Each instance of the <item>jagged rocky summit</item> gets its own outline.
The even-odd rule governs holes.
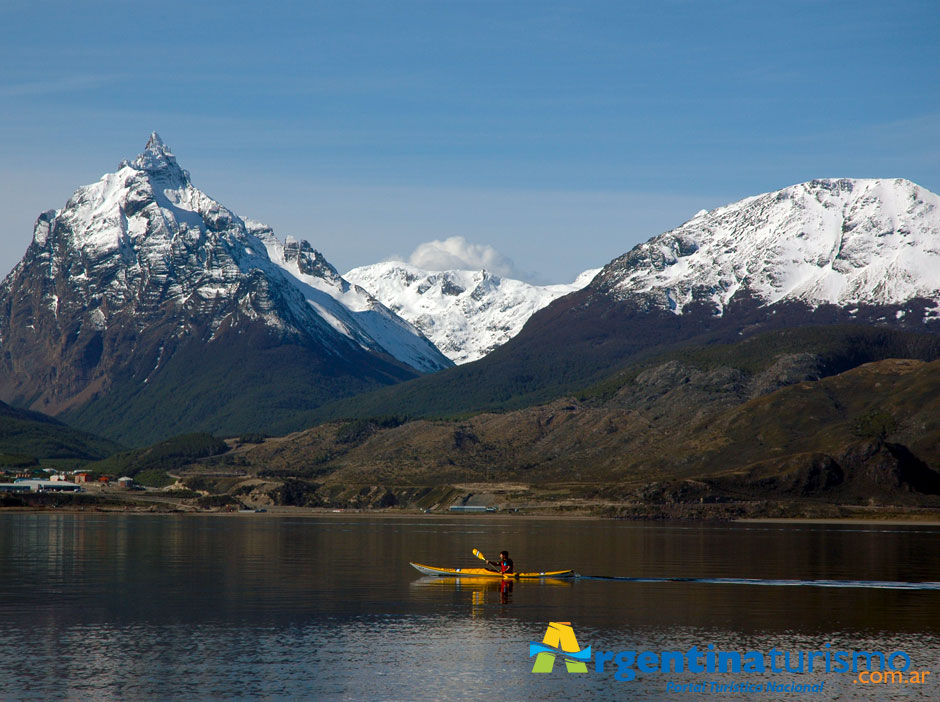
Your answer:
[[[152,134],[143,153],[90,185],[79,188],[62,209],[43,212],[36,224],[31,245],[0,288],[0,398],[52,414],[70,413],[94,431],[111,421],[125,427],[109,435],[132,434],[119,406],[152,411],[165,418],[174,414],[185,419],[161,424],[231,430],[243,424],[230,404],[253,405],[258,415],[273,387],[291,384],[301,404],[291,410],[289,398],[269,397],[279,417],[339,395],[401,380],[453,365],[420,332],[361,288],[347,282],[307,241],[279,240],[268,226],[240,217],[196,188],[157,133]]]
[[[586,286],[600,269],[585,271],[571,284],[537,285],[499,276],[485,270],[462,270],[430,271],[402,262],[388,261],[349,270],[344,277],[367,290],[398,314],[413,324],[446,355],[458,365],[482,358],[517,334],[534,313],[556,299]]]

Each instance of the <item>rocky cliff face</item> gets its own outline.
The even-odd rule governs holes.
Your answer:
[[[163,372],[185,348],[188,375],[197,378],[222,357],[244,369],[256,367],[255,381],[232,373],[231,382],[265,382],[261,350],[281,346],[297,349],[296,361],[314,365],[329,381],[313,384],[308,407],[327,385],[331,394],[404,379],[453,365],[423,335],[360,288],[349,284],[307,241],[279,241],[269,227],[242,218],[194,187],[167,146],[153,133],[144,152],[95,183],[78,189],[62,210],[49,210],[39,217],[29,249],[0,288],[0,398],[54,414],[76,410],[122,387],[121,393],[145,394],[165,380]],[[252,393],[252,386],[214,388],[223,394]]]

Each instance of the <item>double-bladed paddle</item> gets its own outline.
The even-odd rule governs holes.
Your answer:
[[[493,570],[489,562],[485,557],[478,549],[474,548],[472,551],[473,555],[487,563],[488,569]],[[497,570],[493,572],[498,572]]]

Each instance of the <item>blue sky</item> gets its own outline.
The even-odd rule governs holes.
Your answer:
[[[24,253],[40,210],[62,206],[72,191],[140,152],[150,131],[157,129],[200,188],[241,214],[273,225],[279,234],[307,238],[341,270],[410,252],[421,242],[455,236],[497,248],[530,278],[559,282],[608,260],[703,209],[818,177],[906,177],[937,193],[940,188],[940,5],[933,1],[646,2],[450,1],[248,3],[244,2],[0,2],[0,267],[5,273]]]

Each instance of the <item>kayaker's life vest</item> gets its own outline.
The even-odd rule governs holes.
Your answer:
[[[513,573],[513,563],[512,559],[507,558],[500,562],[500,573]]]

